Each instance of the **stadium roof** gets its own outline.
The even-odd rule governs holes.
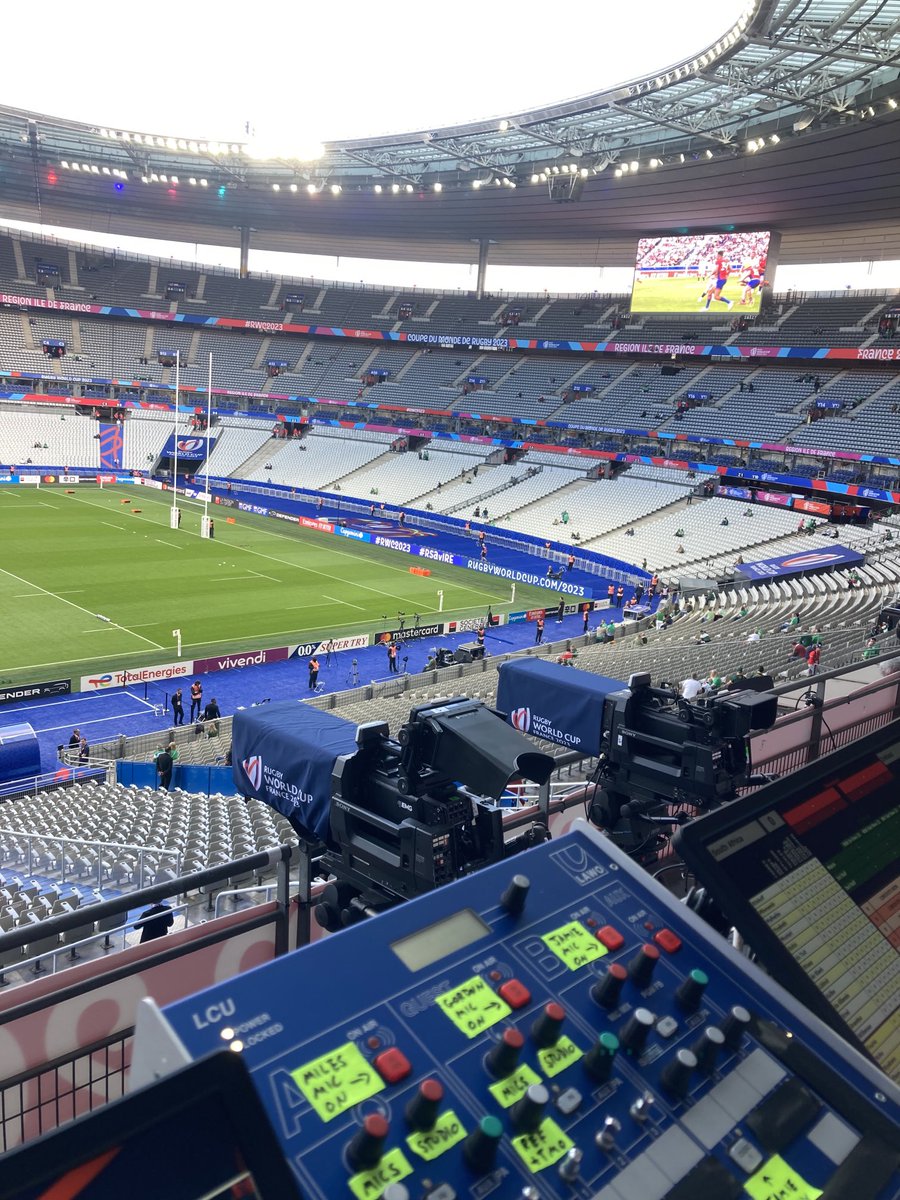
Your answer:
[[[349,256],[471,263],[478,239],[490,239],[493,263],[631,266],[636,235],[724,227],[772,227],[783,231],[782,260],[794,263],[900,258],[900,0],[749,0],[734,27],[710,47],[658,74],[541,109],[468,125],[327,144],[323,157],[307,162],[287,157],[259,162],[245,144],[195,142],[175,132],[108,129],[6,107],[0,109],[0,210],[10,218],[178,240],[238,244],[240,226],[250,227],[257,248]]]

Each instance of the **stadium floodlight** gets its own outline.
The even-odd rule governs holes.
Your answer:
[[[892,97],[887,98],[887,104],[889,108],[893,110],[898,107],[898,102]]]
[[[165,144],[166,148],[173,150],[177,149],[177,143],[176,139],[170,137],[165,139]]]
[[[74,161],[71,165],[71,169],[75,171],[80,171],[80,166],[81,165]]]
[[[500,132],[505,132],[509,130],[510,124],[507,119],[501,119],[499,123],[498,128]]]
[[[278,183],[274,183],[271,185],[273,191],[278,192],[280,191],[280,184]]]
[[[159,181],[166,183],[168,182],[168,178],[167,174],[160,173],[159,177]]]
[[[443,188],[442,182],[438,181],[433,184],[433,190],[438,193],[442,192]]]
[[[405,191],[409,194],[413,192],[414,188],[412,184],[408,183],[405,186]]]
[[[660,164],[660,160],[656,158],[651,158],[649,161],[649,167],[652,169],[656,169]]]
[[[103,166],[101,169],[101,173],[104,175],[110,175],[110,170],[107,166]]]
[[[623,162],[620,167],[619,174],[628,174],[630,169],[629,164]]]
[[[577,173],[578,168],[576,163],[570,163],[569,168],[570,172],[574,174]]]
[[[551,168],[551,172],[555,175],[560,173],[560,167],[555,164]]]
[[[170,178],[170,183],[178,185],[179,181],[179,177],[176,175],[172,175]]]
[[[400,185],[397,183],[393,183],[391,186],[391,190],[392,194],[398,194],[400,190]]]
[[[773,133],[769,139],[770,143],[777,145],[781,141],[780,137],[777,133]]]
[[[581,168],[579,173],[582,178],[587,178],[589,174],[588,168],[585,167]]]
[[[540,177],[537,173],[533,173],[530,178],[530,183],[535,184],[539,182]]]
[[[569,173],[569,164],[561,164],[560,171],[565,174]]]
[[[714,156],[713,152],[711,149],[707,148],[706,152],[705,150],[705,155],[708,159],[712,159]]]
[[[204,188],[208,186],[208,182],[206,178],[200,178],[199,183],[200,186]]]
[[[307,190],[308,194],[312,195],[316,194],[318,189],[315,184],[311,183],[307,185]]]
[[[750,139],[747,143],[746,148],[748,152],[755,153],[759,148],[757,143],[755,139]]]
[[[189,177],[188,183],[192,186],[196,186],[197,182],[196,178],[194,177]]]
[[[69,169],[69,164],[67,160],[62,160],[60,164],[63,169]]]
[[[296,183],[292,183],[289,185],[289,189],[292,193],[296,193],[298,190],[298,186]]]
[[[197,153],[199,148],[197,141],[189,141],[188,144],[188,149],[193,153]]]
[[[482,185],[480,180],[474,179],[472,182],[472,186],[474,190],[480,189]]]
[[[141,180],[144,184],[148,184],[150,181],[148,176],[146,175],[142,175]]]
[[[639,169],[639,165],[640,165],[638,161],[631,161],[629,165],[632,172],[637,172]]]
[[[331,194],[336,196],[341,193],[342,189],[341,184],[332,184],[330,188]]]
[[[615,178],[619,178],[622,176],[623,172],[621,168],[616,168],[614,172],[614,174]]]

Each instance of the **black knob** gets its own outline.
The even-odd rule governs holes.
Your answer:
[[[628,965],[628,974],[635,986],[641,989],[646,988],[651,981],[654,970],[659,959],[659,950],[653,944],[643,944],[637,953],[630,961]]]
[[[513,1105],[510,1111],[511,1122],[517,1134],[534,1132],[540,1125],[544,1116],[544,1112],[549,1101],[549,1091],[543,1084],[533,1084],[527,1090],[523,1097]]]
[[[410,1100],[405,1109],[405,1119],[410,1128],[417,1131],[428,1131],[434,1127],[439,1109],[444,1093],[443,1087],[439,1081],[434,1079],[426,1079],[421,1083],[415,1096]]]
[[[492,1170],[495,1163],[503,1128],[499,1119],[493,1115],[483,1116],[476,1128],[464,1139],[462,1152],[464,1160],[470,1169],[479,1174],[485,1174]]]
[[[724,1036],[726,1046],[730,1049],[735,1050],[739,1049],[744,1033],[747,1032],[752,1019],[750,1013],[744,1006],[735,1005],[722,1021],[719,1026]]]
[[[599,1037],[596,1043],[585,1055],[583,1060],[585,1068],[596,1082],[606,1083],[611,1075],[614,1057],[619,1047],[619,1039],[610,1032],[604,1032]]]
[[[510,914],[516,916],[520,915],[524,909],[530,885],[528,877],[522,874],[515,874],[510,883],[503,893],[500,902],[502,907]]]
[[[643,1050],[648,1036],[655,1023],[655,1017],[648,1009],[640,1007],[634,1011],[620,1030],[619,1037],[621,1048],[634,1057],[639,1057]]]
[[[693,1044],[692,1049],[697,1059],[697,1070],[704,1074],[710,1074],[714,1070],[717,1056],[725,1043],[725,1036],[719,1027],[711,1026],[705,1028],[699,1039]]]
[[[698,1009],[704,992],[709,982],[706,973],[699,969],[693,969],[677,988],[675,995],[676,1002],[683,1011],[693,1012]]]
[[[362,1128],[357,1131],[347,1145],[346,1156],[349,1167],[354,1172],[376,1167],[382,1157],[384,1144],[389,1132],[389,1123],[380,1113],[370,1113],[365,1117]]]
[[[545,1005],[541,1014],[532,1025],[530,1033],[531,1038],[538,1048],[547,1048],[555,1045],[559,1038],[562,1025],[565,1019],[565,1011],[561,1005],[555,1002],[550,1002]]]
[[[516,1028],[507,1028],[500,1039],[487,1054],[486,1065],[490,1074],[499,1079],[504,1078],[513,1073],[517,1067],[520,1053],[524,1044],[524,1037]]]
[[[627,971],[621,963],[613,963],[592,987],[590,993],[592,1000],[599,1005],[610,1010],[617,1006],[620,999],[622,988],[627,978]]]
[[[683,1099],[687,1094],[689,1087],[691,1075],[697,1068],[697,1059],[694,1053],[687,1049],[680,1049],[662,1071],[660,1077],[660,1084],[670,1094]]]

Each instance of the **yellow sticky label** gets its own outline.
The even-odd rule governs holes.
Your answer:
[[[820,1189],[808,1183],[779,1155],[774,1155],[744,1185],[745,1191],[755,1200],[781,1200],[788,1197],[792,1200],[816,1200],[824,1194]]]
[[[433,1128],[427,1131],[416,1132],[407,1138],[407,1144],[413,1152],[426,1161],[431,1161],[465,1138],[466,1132],[460,1120],[452,1110],[439,1116]]]
[[[607,948],[589,933],[579,921],[573,921],[541,937],[543,941],[570,970],[575,970],[607,954]]]
[[[494,992],[480,976],[475,976],[452,990],[436,997],[436,1004],[466,1037],[470,1039],[509,1015],[512,1011],[505,1001]]]
[[[504,1108],[508,1108],[525,1094],[529,1086],[542,1082],[540,1077],[528,1064],[523,1064],[509,1076],[489,1086],[489,1091],[497,1102]]]
[[[354,1044],[349,1042],[291,1072],[291,1077],[322,1120],[328,1122],[368,1098],[383,1090],[386,1084]]]
[[[535,1132],[519,1135],[513,1139],[512,1144],[530,1172],[535,1173],[548,1167],[559,1161],[573,1145],[572,1141],[552,1118],[546,1118]]]
[[[538,1057],[542,1070],[547,1077],[551,1078],[582,1057],[584,1053],[566,1036],[562,1036],[554,1046],[539,1050]]]
[[[401,1149],[395,1148],[387,1153],[374,1168],[357,1173],[348,1180],[349,1186],[357,1200],[378,1200],[389,1185],[402,1180],[413,1173],[413,1168]]]

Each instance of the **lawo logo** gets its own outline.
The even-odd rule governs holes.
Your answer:
[[[531,726],[531,708],[523,707],[512,710],[510,714],[510,722],[513,727],[519,731],[526,734],[530,732]]]
[[[259,791],[262,783],[264,771],[263,761],[261,755],[255,755],[242,760],[241,765],[244,772],[251,786],[255,791]]]

